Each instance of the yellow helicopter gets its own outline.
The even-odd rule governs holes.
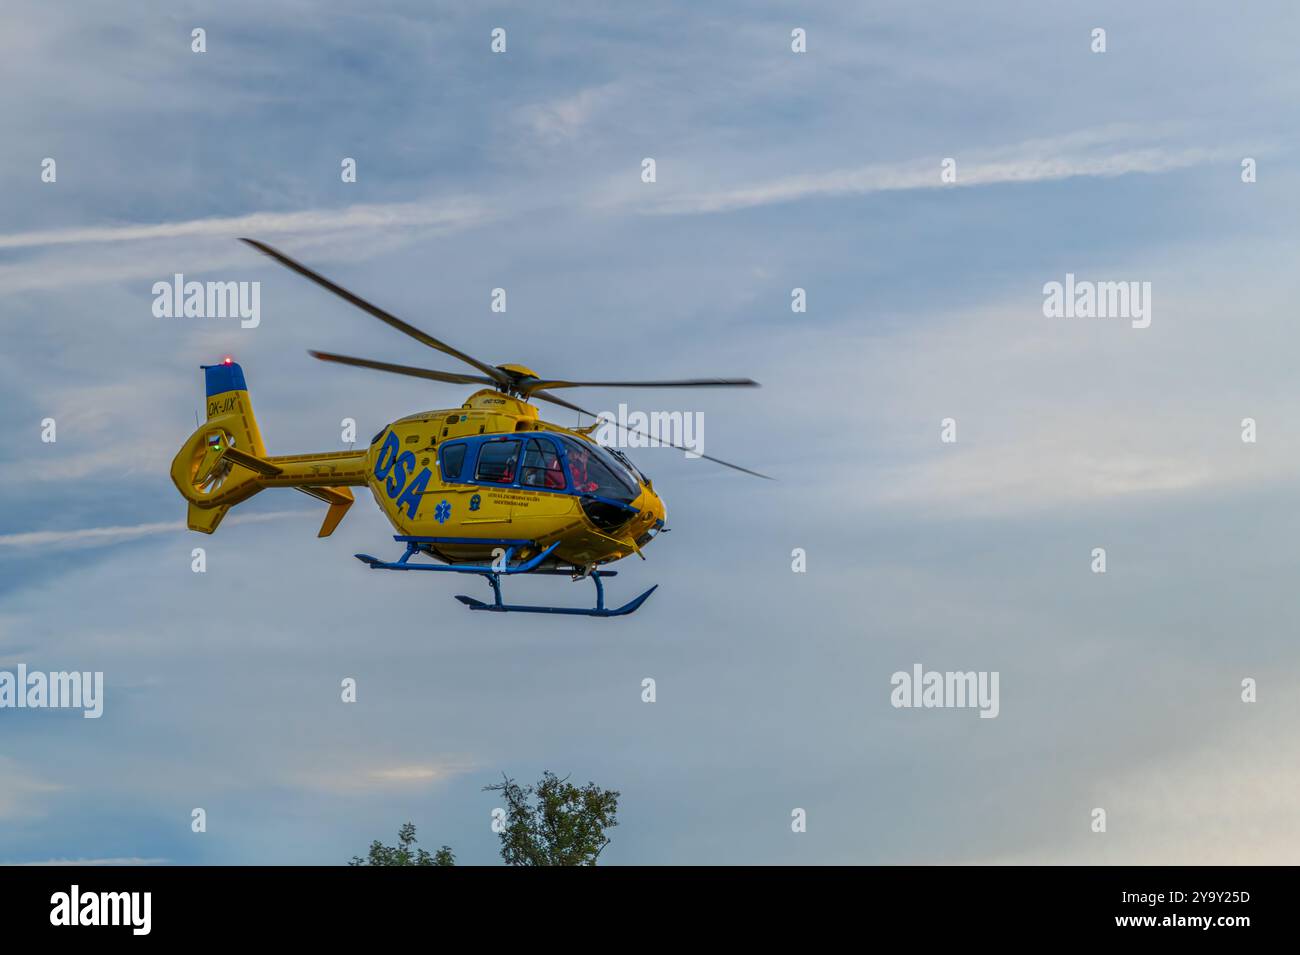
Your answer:
[[[620,608],[605,608],[602,578],[617,574],[601,566],[642,551],[665,528],[666,510],[652,483],[622,452],[595,442],[590,427],[569,429],[541,420],[532,398],[597,417],[553,392],[573,387],[756,387],[752,379],[710,378],[669,381],[575,381],[544,378],[520,364],[489,365],[404,322],[266,244],[245,237],[244,242],[422,344],[456,358],[475,369],[477,374],[452,373],[313,351],[316,359],[442,382],[485,385],[458,408],[416,413],[391,423],[377,433],[366,450],[268,456],[253,412],[242,368],[230,358],[205,367],[207,418],[183,445],[171,464],[171,478],[188,504],[188,528],[212,534],[230,508],[268,487],[293,487],[329,505],[318,536],[330,536],[354,501],[350,487],[367,485],[406,549],[396,561],[354,555],[373,569],[467,573],[483,576],[492,585],[493,603],[458,594],[457,599],[471,609],[611,617],[634,613],[655,590],[657,584]],[[566,575],[595,582],[595,608],[510,605],[502,602],[501,577],[518,574]],[[766,475],[701,454],[710,460],[761,478]]]

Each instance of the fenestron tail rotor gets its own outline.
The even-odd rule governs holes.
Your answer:
[[[578,380],[542,378],[521,365],[489,365],[409,324],[339,285],[271,246],[251,238],[241,238],[243,242],[422,344],[455,358],[476,369],[481,375],[453,373],[317,351],[308,352],[319,360],[441,382],[486,385],[526,400],[534,398],[597,417],[592,413],[551,393],[552,389],[587,387],[642,388],[759,387],[758,382],[748,378],[698,378],[667,380]],[[699,456],[732,469],[766,479],[767,475],[706,455]],[[623,430],[649,438],[659,444],[697,453],[619,423]]]

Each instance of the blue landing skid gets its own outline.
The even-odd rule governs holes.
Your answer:
[[[353,555],[373,569],[425,571],[476,574],[488,580],[493,590],[494,601],[490,604],[465,595],[456,595],[456,599],[471,609],[498,612],[517,612],[610,617],[627,615],[636,611],[657,588],[653,586],[623,606],[611,609],[605,607],[602,578],[616,576],[616,571],[593,570],[588,574],[596,588],[596,606],[592,608],[571,608],[504,604],[499,577],[517,574],[571,575],[569,571],[540,567],[553,554],[559,542],[553,543],[527,561],[514,561],[514,554],[521,546],[532,546],[532,542],[523,540],[496,540],[395,536],[395,540],[406,544],[406,550],[396,562],[387,562],[365,554]],[[503,558],[492,564],[444,564],[410,563],[411,558],[422,551],[421,546],[469,544],[502,546],[505,550]]]

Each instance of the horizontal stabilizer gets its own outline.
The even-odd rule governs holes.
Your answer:
[[[354,502],[354,498],[349,487],[298,486],[297,490],[330,504],[325,518],[317,537],[326,537],[332,534]]]
[[[187,525],[190,530],[210,534],[214,532],[229,509],[229,506],[221,506],[210,508],[202,508],[193,503],[188,504]]]

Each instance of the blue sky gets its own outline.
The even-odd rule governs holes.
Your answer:
[[[0,666],[105,671],[105,716],[94,722],[73,713],[0,711],[0,863],[102,858],[197,863],[338,863],[411,819],[427,844],[450,843],[465,863],[496,861],[488,782],[555,770],[623,792],[609,863],[1090,862],[1295,862],[1300,672],[1293,605],[1300,422],[1294,379],[1299,78],[1294,4],[875,4],[851,10],[783,3],[536,6],[438,3],[49,6],[18,0],[0,11],[5,136],[0,141]],[[471,354],[560,376],[752,375],[763,389],[731,394],[587,391],[584,406],[703,411],[707,452],[775,475],[765,483],[657,448],[632,453],[666,499],[672,531],[610,585],[620,598],[661,585],[637,615],[616,622],[470,615],[451,596],[484,586],[369,572],[350,555],[383,552],[391,530],[364,493],[332,539],[315,539],[322,509],[297,494],[268,492],[241,506],[212,539],[190,534],[166,470],[202,399],[201,362],[238,357],[271,453],[335,449],[346,416],[365,438],[404,413],[459,405],[465,390],[318,364],[308,347],[458,370],[234,241],[261,237]],[[261,326],[153,318],[151,285],[173,275],[262,282]],[[1000,671],[1001,715],[891,709],[890,674],[919,662],[932,669]],[[1065,276],[1152,282],[1153,324],[1044,318],[1042,286]],[[523,580],[520,600],[586,599],[565,582]],[[209,572],[190,573],[190,548],[203,545]],[[958,420],[958,443],[939,443],[942,418]],[[338,701],[343,677],[358,680],[358,703]],[[1088,570],[1096,546],[1108,548],[1107,575]],[[508,289],[508,312],[488,310],[493,287]],[[958,183],[939,183],[943,158],[957,159]],[[790,313],[793,287],[807,289],[808,313]],[[340,182],[341,158],[357,159],[358,182]],[[1258,703],[1238,699],[1244,677],[1259,681]],[[1092,28],[1107,29],[1107,53],[1089,52]],[[808,53],[790,52],[792,28],[807,29]],[[792,548],[807,549],[808,573],[790,572]],[[1090,832],[1092,808],[1107,808],[1108,832]],[[1259,442],[1240,442],[1245,416],[1258,419]],[[206,28],[208,53],[190,52],[192,28]],[[58,420],[58,442],[40,442],[42,418]],[[808,810],[808,832],[790,832],[792,808]],[[1258,182],[1241,182],[1242,157],[1258,160]],[[58,182],[40,182],[42,158],[57,159]],[[488,50],[496,26],[508,30],[504,56]],[[207,810],[208,832],[190,832],[192,808]],[[658,702],[641,703],[642,678],[657,680]],[[657,183],[640,181],[645,156],[657,159]]]

